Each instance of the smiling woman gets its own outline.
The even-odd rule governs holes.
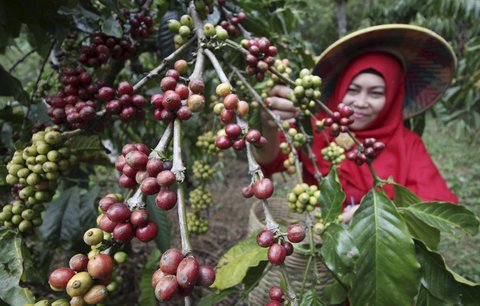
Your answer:
[[[384,151],[377,156],[371,164],[377,175],[383,179],[392,178],[397,183],[407,187],[425,201],[442,201],[457,202],[457,198],[448,188],[428,154],[420,137],[403,125],[403,119],[426,109],[437,101],[450,82],[455,63],[455,58],[448,45],[431,31],[421,28],[402,25],[391,25],[386,28],[374,27],[350,35],[342,39],[322,54],[315,70],[324,80],[323,89],[326,94],[328,107],[333,111],[339,110],[346,105],[353,110],[349,127],[359,142],[374,138],[385,145]],[[372,188],[374,181],[368,165],[344,161],[338,167],[340,181],[347,196],[344,205],[353,204],[356,209],[363,196]],[[399,36],[408,34],[412,31],[418,40],[418,36],[432,40],[439,46],[437,53],[426,53],[419,49],[415,54],[428,54],[420,61],[424,68],[428,61],[436,65],[439,78],[427,80],[418,78],[427,76],[421,71],[414,71],[419,68],[412,56],[402,56],[404,50],[416,50],[413,45],[385,47],[385,43],[394,37],[396,31]],[[280,142],[284,141],[282,135],[270,123],[268,116],[263,114],[263,133],[269,142],[268,146],[255,150],[255,155],[267,175],[283,170],[283,161],[288,157],[278,149]],[[281,85],[271,91],[268,100],[268,106],[284,120],[290,120],[298,116],[298,111],[289,99],[290,91]],[[316,157],[316,166],[324,176],[330,170],[330,162],[323,160],[321,150],[336,140],[334,134],[326,138],[324,132],[314,131],[311,147]],[[303,180],[310,185],[317,184],[314,178],[315,168],[311,159],[299,151],[303,166]],[[393,186],[384,184],[384,189],[389,197],[393,198]],[[352,51],[347,62],[342,56],[342,47]],[[329,119],[330,115],[319,112],[315,117],[319,120]],[[380,32],[383,36],[375,44],[371,44],[371,37],[378,37]],[[350,213],[343,216],[347,220],[351,217]],[[336,61],[331,58],[338,56]]]

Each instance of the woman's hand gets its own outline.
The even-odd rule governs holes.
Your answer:
[[[297,117],[298,113],[298,109],[296,108],[291,100],[288,99],[292,91],[289,87],[282,85],[277,85],[269,91],[269,97],[265,101],[268,108],[278,116],[280,120],[292,120]],[[275,123],[268,113],[262,110],[261,113],[262,119],[262,123],[270,127],[276,127]]]
[[[359,207],[359,204],[356,204],[346,211],[341,214],[344,223],[348,223],[350,222],[352,218],[354,213],[356,212]]]

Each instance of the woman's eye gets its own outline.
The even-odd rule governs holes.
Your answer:
[[[348,90],[347,91],[351,93],[357,92],[359,91],[355,88],[348,88]]]
[[[382,92],[372,92],[371,95],[375,97],[379,97],[384,96],[384,93]]]

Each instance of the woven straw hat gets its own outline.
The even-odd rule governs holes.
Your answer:
[[[456,57],[450,45],[441,37],[433,31],[418,26],[402,24],[390,24],[374,26],[357,31],[345,36],[334,43],[321,54],[314,69],[313,73],[322,77],[322,100],[326,102],[330,99],[340,74],[350,61],[361,54],[371,51],[382,51],[394,55],[402,62],[406,75],[406,87],[403,111],[404,119],[410,118],[426,110],[438,101],[450,84],[455,73]]]

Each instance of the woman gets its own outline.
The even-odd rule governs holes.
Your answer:
[[[432,32],[419,27],[403,25],[375,26],[362,31],[353,33],[333,45],[321,55],[315,71],[324,80],[323,91],[327,95],[328,107],[334,111],[341,102],[354,109],[353,122],[349,127],[360,141],[372,137],[385,144],[385,148],[371,164],[380,178],[385,179],[392,177],[396,183],[404,185],[425,201],[441,201],[458,202],[457,198],[448,188],[428,154],[420,137],[403,126],[404,113],[408,116],[423,111],[435,103],[451,81],[455,59],[448,45]],[[343,161],[339,168],[339,175],[342,186],[347,195],[347,203],[360,203],[361,198],[373,187],[373,178],[367,165],[358,166],[350,161]],[[282,170],[282,162],[287,157],[278,150],[281,139],[268,118],[263,115],[263,134],[269,141],[269,146],[256,150],[256,158],[263,167],[267,175]],[[292,102],[287,99],[289,91],[286,87],[276,87],[271,92],[272,96],[268,100],[268,106],[284,120],[293,119],[298,113]],[[422,51],[419,39],[436,42],[439,46],[429,46],[443,49],[442,65],[435,64],[439,61],[434,54],[415,53],[417,58],[411,55],[413,46],[388,46],[390,40],[395,40],[395,36],[415,36],[417,40],[411,39],[410,43],[415,44]],[[328,144],[322,133],[314,133],[312,148],[317,158],[317,165],[322,175],[328,173],[330,164],[322,159],[320,151]],[[431,72],[443,67],[445,71],[440,71],[441,79],[431,81],[435,86],[421,86],[418,75],[422,73],[419,69],[426,69],[426,58],[433,64],[423,72]],[[309,158],[301,154],[304,170],[304,182],[315,185],[313,164]],[[388,195],[393,199],[393,187],[386,184],[385,189]],[[340,50],[345,50],[347,45],[352,54],[347,59]],[[357,206],[343,217],[349,219]],[[326,114],[318,114],[317,119],[326,118]]]

